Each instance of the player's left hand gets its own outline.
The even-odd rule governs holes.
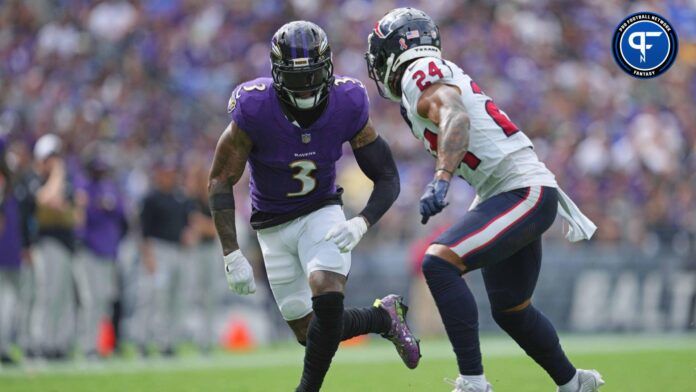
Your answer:
[[[430,183],[429,183],[423,195],[420,200],[420,213],[422,217],[421,223],[426,224],[429,219],[443,210],[448,204],[445,199],[449,186],[449,181],[441,179],[435,179]]]
[[[323,240],[335,242],[342,254],[351,251],[358,243],[367,230],[368,229],[366,220],[361,216],[357,216],[347,221],[341,222],[333,226],[328,232]]]

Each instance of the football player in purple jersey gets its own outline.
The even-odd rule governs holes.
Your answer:
[[[306,346],[303,375],[296,391],[318,391],[341,340],[368,333],[378,333],[393,342],[400,356],[409,368],[416,368],[420,357],[418,343],[405,322],[406,308],[399,295],[388,295],[367,308],[344,309],[344,288],[350,267],[350,252],[366,232],[392,205],[399,193],[399,176],[388,145],[376,132],[369,119],[369,102],[363,83],[356,79],[334,75],[331,52],[326,34],[318,25],[306,21],[295,21],[282,26],[274,35],[271,42],[272,77],[262,77],[239,85],[233,92],[228,105],[231,121],[219,139],[209,179],[209,199],[214,221],[223,247],[225,270],[230,289],[239,294],[252,294],[255,290],[252,267],[239,249],[236,236],[233,188],[241,176],[248,161],[251,173],[252,228],[256,229],[272,291],[281,313],[302,345]],[[356,217],[346,220],[341,205],[342,189],[335,184],[336,173],[335,166],[345,142],[349,141],[360,169],[374,182],[374,188],[365,208]]]

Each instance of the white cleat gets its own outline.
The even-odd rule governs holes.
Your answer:
[[[465,379],[460,375],[456,380],[452,380],[447,378],[443,381],[455,387],[451,392],[493,392],[491,384],[486,382],[485,386],[475,385],[471,382]]]
[[[601,386],[603,386],[605,383],[600,374],[595,370],[589,370],[577,369],[577,381],[578,379],[577,389],[572,390],[575,392],[597,392]],[[556,390],[560,392],[560,388]]]
[[[579,374],[578,378],[580,386],[579,387],[578,392],[593,392],[597,391],[605,383],[600,374],[600,373],[595,370],[586,370],[578,369]]]

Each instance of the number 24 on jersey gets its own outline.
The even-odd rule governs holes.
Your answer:
[[[426,75],[423,70],[419,70],[414,73],[412,77],[416,82],[417,87],[422,91],[424,90],[433,83],[429,81],[425,81]],[[441,69],[436,65],[434,61],[431,61],[428,66],[428,72],[429,76],[436,76],[441,79],[444,78]]]

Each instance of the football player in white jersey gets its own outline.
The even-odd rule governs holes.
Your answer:
[[[437,26],[427,14],[414,8],[397,8],[378,21],[368,38],[367,64],[370,77],[376,82],[380,95],[401,104],[402,115],[413,133],[436,159],[436,170],[420,201],[422,224],[447,206],[446,197],[450,182],[455,175],[463,178],[477,191],[477,198],[463,218],[438,237],[429,247],[423,261],[423,273],[436,303],[457,359],[460,375],[453,382],[455,392],[487,392],[492,390],[483,373],[478,336],[478,318],[475,300],[461,275],[481,268],[495,321],[545,370],[557,385],[560,392],[594,392],[604,383],[597,371],[576,369],[563,352],[553,324],[530,303],[541,266],[541,236],[550,227],[558,213],[569,223],[567,238],[573,241],[591,238],[596,228],[559,188],[553,175],[537,157],[530,140],[476,83],[455,64],[441,57],[441,38]]]

